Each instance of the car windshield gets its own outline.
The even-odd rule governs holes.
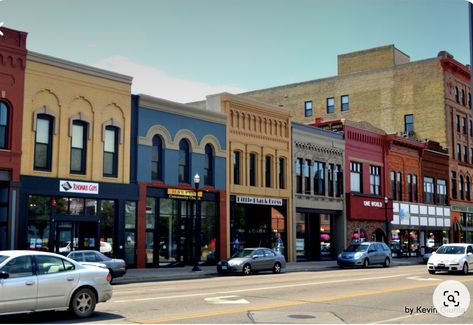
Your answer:
[[[9,257],[9,256],[4,255],[0,255],[0,263],[1,263]]]
[[[253,249],[245,249],[233,255],[232,257],[235,258],[249,257],[255,250]]]
[[[459,246],[455,246],[449,245],[451,246],[443,246],[439,248],[436,252],[438,254],[464,254],[465,252],[465,247]]]
[[[362,244],[360,245],[352,245],[348,246],[345,250],[345,252],[363,252],[367,250],[369,246],[368,244]]]

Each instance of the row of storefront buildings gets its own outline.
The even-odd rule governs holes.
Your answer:
[[[339,56],[339,76],[331,78],[235,95],[225,93],[209,96],[202,102],[183,104],[141,94],[131,95],[132,77],[28,51],[24,32],[4,28],[0,42],[0,249],[36,249],[65,253],[77,249],[96,249],[125,259],[131,267],[150,267],[192,264],[196,254],[202,263],[213,263],[244,247],[265,246],[279,250],[290,261],[333,259],[347,244],[367,240],[388,241],[397,254],[416,255],[442,243],[472,240],[473,133],[470,87],[470,70],[446,53],[425,61],[410,62],[407,56],[391,46]],[[197,188],[193,178],[197,174],[201,177]]]

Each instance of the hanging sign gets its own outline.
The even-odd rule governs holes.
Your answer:
[[[91,194],[99,194],[99,184],[97,183],[81,182],[76,181],[60,180],[59,187],[59,191],[62,192],[74,193]]]

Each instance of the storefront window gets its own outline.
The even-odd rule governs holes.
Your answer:
[[[156,213],[156,198],[147,197],[146,202],[146,263],[151,265],[154,261],[154,241]]]
[[[85,200],[80,198],[69,198],[69,214],[74,215],[82,215],[84,214]]]
[[[321,259],[326,258],[331,258],[331,248],[332,244],[331,227],[331,220],[330,215],[324,214],[320,214],[320,253]]]
[[[135,265],[136,253],[136,215],[137,217],[136,208],[136,202],[130,201],[125,201],[125,221],[126,219],[125,228],[125,262],[129,265]]]
[[[305,214],[301,213],[296,213],[296,255],[298,259],[302,259],[305,258],[306,254],[305,247],[306,229]]]
[[[85,201],[85,214],[91,216],[95,216],[97,213],[97,200],[87,199]]]
[[[50,230],[51,197],[35,196],[30,195],[28,199],[28,226],[27,247],[31,249],[44,250],[48,250]]]
[[[101,209],[100,232],[100,250],[101,252],[110,256],[113,256],[113,243],[114,231],[113,233],[115,218],[115,201],[111,200],[101,201]]]
[[[217,246],[216,248],[218,230],[217,217],[217,203],[212,201],[201,201],[201,246],[202,244],[201,253],[201,259],[210,263],[217,262]]]

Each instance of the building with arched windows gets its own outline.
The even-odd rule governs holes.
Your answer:
[[[135,265],[136,223],[136,202],[138,198],[137,184],[130,184],[131,105],[130,100],[132,78],[126,76],[29,51],[27,58],[25,74],[21,175],[20,218],[18,225],[17,248],[47,250],[65,254],[74,249],[94,249],[124,258],[130,266]]]
[[[138,206],[138,232],[137,263],[138,267],[176,266],[194,263],[196,239],[195,235],[197,211],[194,177],[198,174],[200,179],[197,197],[199,201],[201,226],[200,241],[200,263],[215,264],[220,257],[225,257],[227,244],[226,197],[225,193],[226,183],[226,114],[206,110],[141,94],[132,96],[132,116],[134,133],[131,137],[137,141],[132,147],[132,181],[139,183],[140,195]]]

